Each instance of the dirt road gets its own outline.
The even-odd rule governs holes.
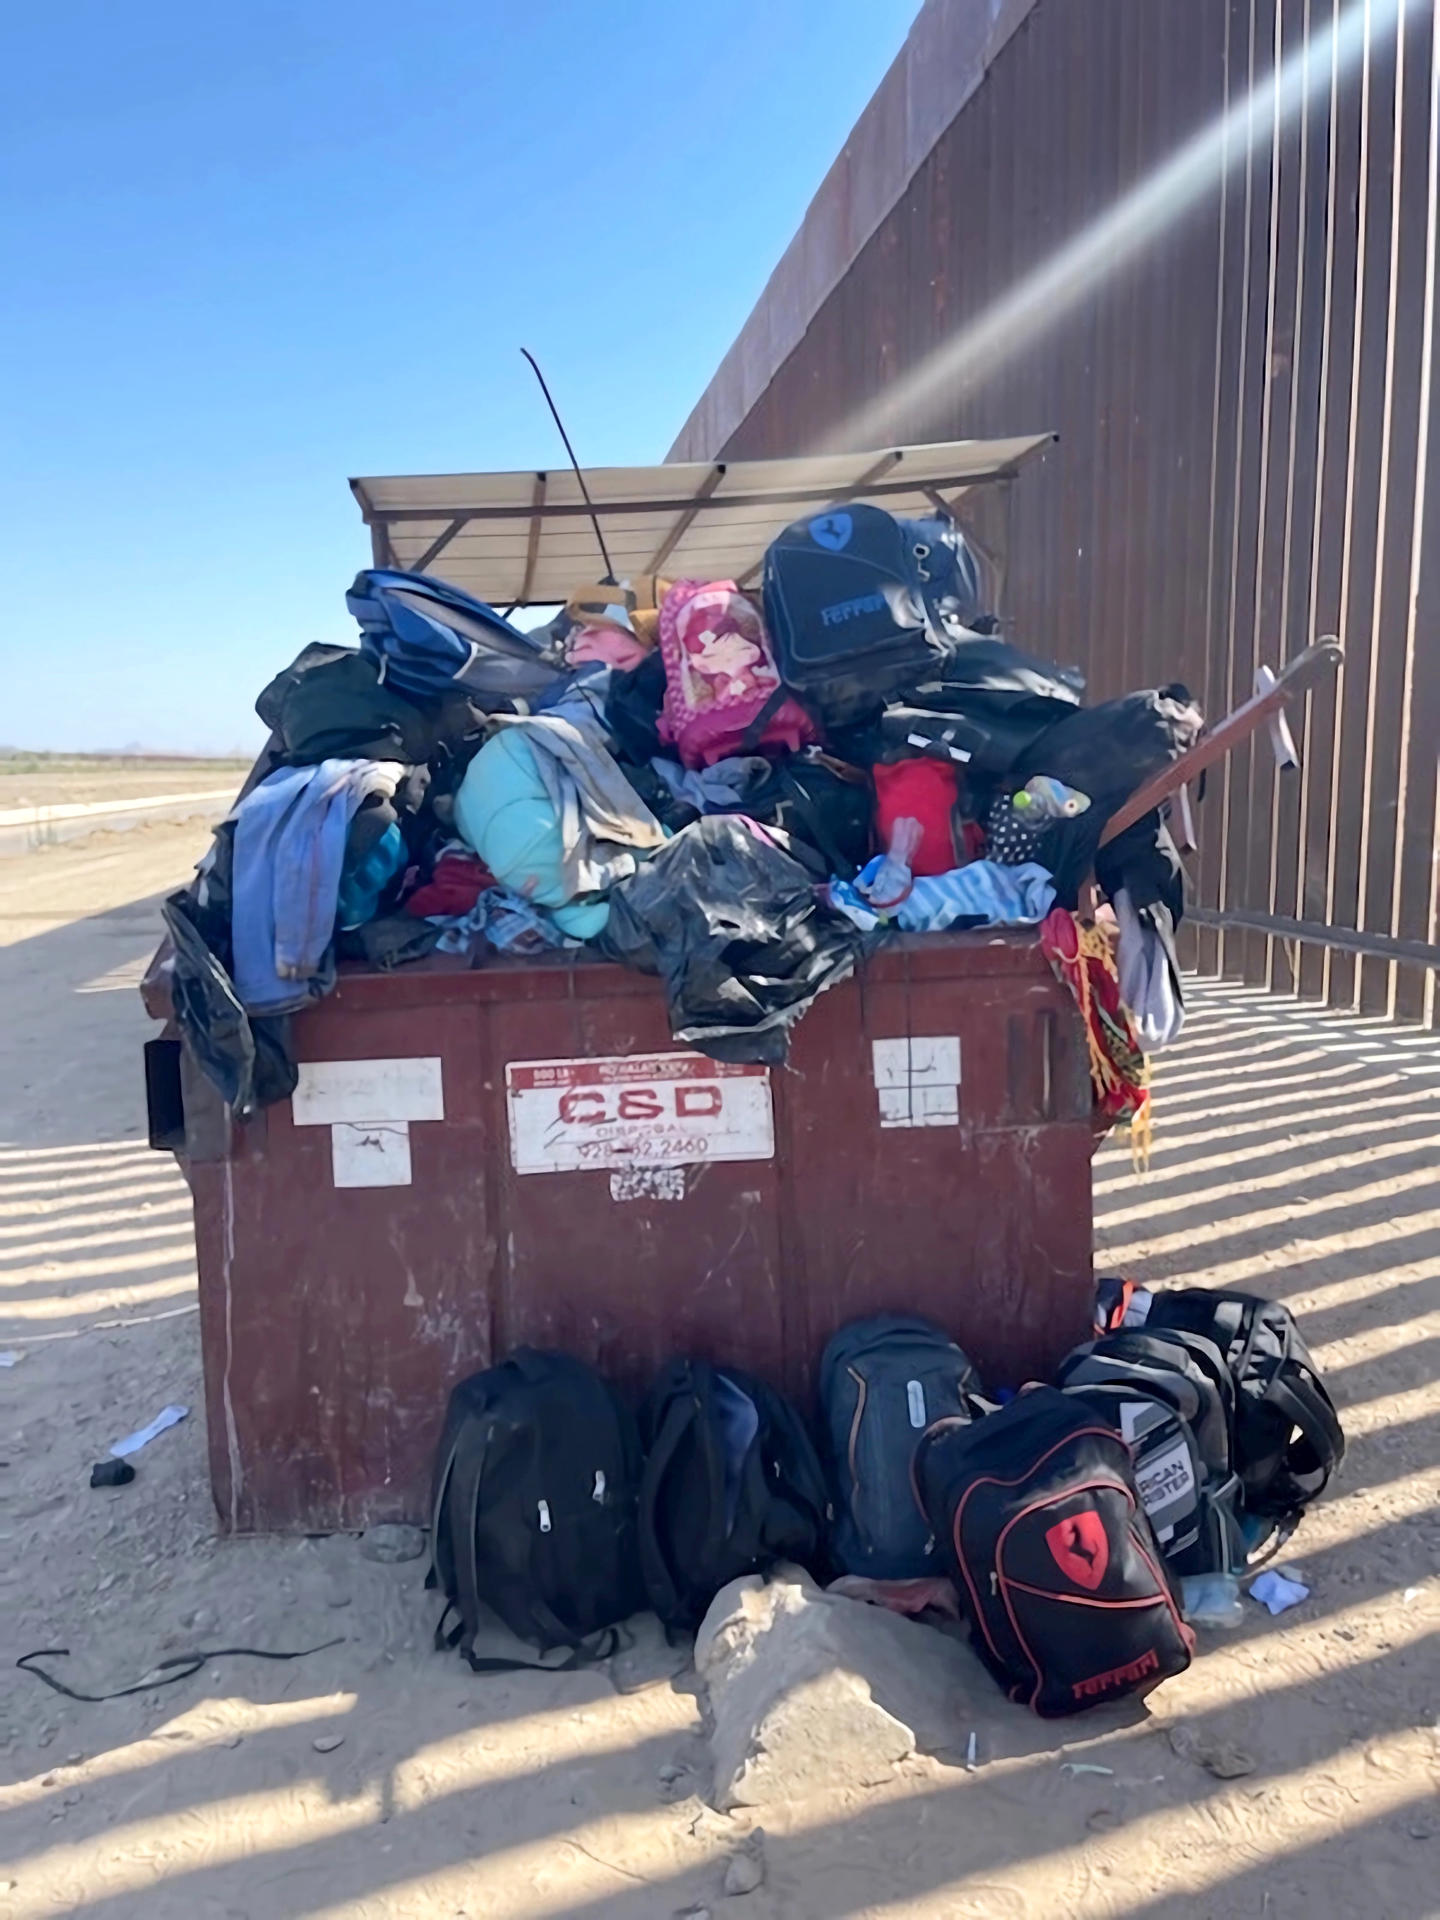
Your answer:
[[[1061,1920],[1240,1920],[1414,1920],[1440,1911],[1440,1659],[1440,1385],[1440,1050],[1434,1040],[1282,1007],[1233,988],[1197,988],[1191,1029],[1158,1078],[1155,1170],[1141,1181],[1116,1149],[1096,1163],[1101,1260],[1140,1275],[1250,1284],[1295,1306],[1344,1409],[1352,1447],[1342,1478],[1285,1557],[1313,1589],[1309,1603],[1273,1621],[1253,1604],[1240,1631],[1203,1636],[1204,1655],[1131,1726],[1097,1718],[1049,1728],[985,1702],[979,1768],[914,1760],[887,1787],[724,1818],[708,1810],[699,1712],[677,1656],[646,1634],[610,1673],[475,1678],[429,1648],[434,1612],[417,1565],[372,1565],[349,1539],[217,1543],[205,1473],[188,1196],[171,1163],[144,1148],[139,1046],[147,1029],[133,987],[157,934],[157,899],[201,851],[194,831],[156,827],[0,865],[0,1349],[22,1355],[0,1390],[0,1920],[76,1914],[87,1920],[450,1920],[450,1916],[652,1920],[701,1906],[755,1920]],[[196,1647],[306,1648],[339,1637],[343,1644],[286,1665],[217,1656],[190,1679],[99,1706],[63,1699],[11,1664],[34,1648],[72,1648],[48,1664],[83,1692],[145,1681],[159,1661]],[[89,1465],[170,1401],[193,1413],[141,1453],[132,1487],[91,1492]],[[721,1896],[723,1868],[757,1822],[764,1827],[765,1884],[743,1900]]]

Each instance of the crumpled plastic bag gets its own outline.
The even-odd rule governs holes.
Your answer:
[[[821,991],[848,976],[866,944],[854,926],[818,899],[808,872],[742,816],[703,817],[675,836],[642,868],[611,891],[609,924],[595,944],[607,957],[660,976],[665,983],[673,1038],[719,1061],[784,1064],[792,1028]]]
[[[299,1080],[290,1046],[288,1016],[250,1016],[243,1007],[228,972],[207,943],[195,919],[197,908],[188,891],[182,890],[166,898],[161,911],[175,948],[171,993],[175,1020],[196,1061],[239,1119],[247,1119],[260,1108],[291,1096]]]

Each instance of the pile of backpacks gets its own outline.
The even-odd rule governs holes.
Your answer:
[[[518,1661],[481,1652],[497,1625],[550,1665],[607,1658],[626,1618],[649,1607],[670,1629],[693,1629],[729,1581],[791,1562],[908,1612],[921,1612],[938,1579],[951,1582],[978,1654],[1012,1700],[1052,1717],[1144,1693],[1189,1665],[1196,1638],[1186,1619],[1186,1589],[1212,1575],[1244,1580],[1280,1548],[1343,1458],[1345,1440],[1336,1411],[1287,1308],[1243,1293],[1194,1289],[1153,1292],[1101,1283],[1095,1338],[1066,1358],[1054,1382],[991,1397],[961,1349],[928,1320],[888,1314],[845,1326],[828,1343],[818,1368],[818,1445],[798,1411],[771,1387],[732,1368],[684,1358],[665,1366],[636,1413],[594,1370],[570,1356],[525,1350],[454,1388],[437,1458],[432,1501],[432,1584],[447,1600],[435,1645],[459,1649],[477,1670]]]
[[[550,625],[529,633],[440,578],[377,568],[359,574],[347,597],[360,646],[311,645],[257,699],[271,739],[194,882],[167,901],[171,1003],[190,1050],[240,1118],[294,1090],[289,1020],[331,990],[343,962],[383,969],[445,955],[538,954],[572,948],[660,975],[675,1040],[719,1059],[783,1063],[791,1030],[815,996],[893,932],[1040,923],[1053,908],[1073,909],[1092,870],[1120,913],[1121,970],[1137,1008],[1157,995],[1154,1045],[1174,1036],[1181,999],[1172,935],[1184,908],[1179,861],[1158,813],[1099,849],[1104,825],[1137,787],[1195,743],[1202,718],[1182,686],[1146,690],[1085,708],[1083,678],[999,638],[973,554],[951,519],[901,520],[875,506],[852,501],[784,529],[768,549],[758,591],[724,581],[645,579],[577,586]]]

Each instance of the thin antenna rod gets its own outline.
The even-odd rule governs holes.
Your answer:
[[[529,350],[522,347],[520,350],[533,369],[568,454],[589,513],[606,568],[606,575],[603,584],[618,585],[612,562],[602,533],[598,517],[583,474],[569,437],[544,376],[534,356]]]

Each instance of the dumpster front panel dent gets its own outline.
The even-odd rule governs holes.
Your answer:
[[[452,1383],[521,1342],[573,1350],[637,1393],[664,1359],[683,1351],[739,1365],[807,1398],[822,1343],[848,1318],[889,1308],[927,1313],[948,1327],[993,1384],[1019,1384],[1086,1336],[1091,1298],[1090,1105],[1084,1046],[1072,1005],[1030,938],[900,942],[819,999],[796,1031],[788,1070],[723,1066],[675,1047],[656,982],[582,959],[568,966],[358,977],[294,1025],[305,1094],[233,1133],[228,1160],[192,1160],[212,1474],[221,1521],[229,1531],[356,1529],[387,1520],[425,1521],[431,1457]],[[343,1184],[335,1134],[403,1133],[409,1184]],[[389,1114],[330,1113],[316,1089],[388,1087]],[[401,1147],[356,1142],[347,1156],[398,1156]],[[535,1142],[564,1148],[558,1171]],[[602,1150],[577,1152],[592,1128]]]

